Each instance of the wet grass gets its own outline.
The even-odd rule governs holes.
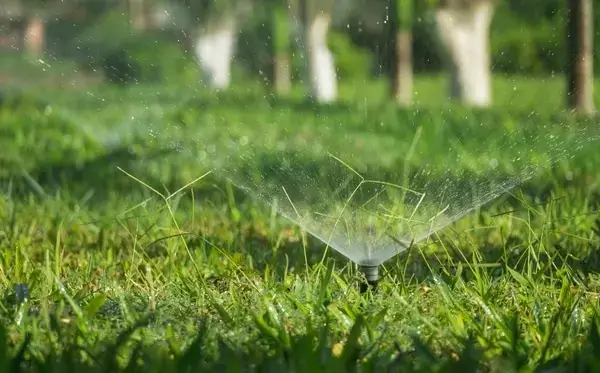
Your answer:
[[[412,125],[406,118],[417,118],[438,130],[437,135],[450,136],[463,126],[478,124],[482,117],[490,124],[530,123],[532,132],[545,130],[542,125],[566,120],[550,105],[530,106],[542,114],[527,120],[525,104],[520,114],[495,109],[479,113],[440,105],[414,112],[401,112],[355,99],[333,107],[315,108],[291,99],[282,103],[234,93],[219,98],[199,96],[182,101],[176,92],[161,91],[164,106],[146,111],[136,109],[163,102],[150,87],[117,92],[104,87],[92,94],[103,97],[102,110],[78,96],[62,93],[45,104],[4,105],[0,112],[3,154],[0,205],[0,316],[0,369],[4,372],[64,372],[90,370],[96,372],[288,371],[341,372],[401,371],[424,372],[585,372],[598,370],[599,331],[600,239],[598,153],[593,146],[537,174],[522,186],[484,206],[386,263],[377,293],[360,294],[357,268],[310,236],[276,214],[268,205],[256,202],[195,160],[197,153],[173,149],[151,153],[146,129],[176,122],[188,137],[209,127],[197,127],[195,122],[236,123],[262,135],[275,124],[299,125],[309,133],[324,124],[345,121],[349,135],[365,139],[366,150],[385,144],[388,150]],[[533,102],[544,83],[526,82],[522,101]],[[125,127],[133,129],[107,145],[108,133]],[[389,159],[380,171],[397,164]],[[439,158],[443,164],[444,150],[438,146]],[[386,122],[383,130],[371,125]],[[124,121],[131,112],[137,119]]]

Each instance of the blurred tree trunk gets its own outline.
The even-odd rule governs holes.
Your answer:
[[[390,39],[394,41],[394,52],[392,55],[392,65],[391,84],[392,94],[397,103],[402,106],[408,106],[412,105],[413,90],[413,73],[412,50],[412,33],[413,11],[413,0],[391,0],[389,9],[390,13],[391,32]]]
[[[567,39],[568,50],[567,59],[567,101],[569,108],[573,109],[584,114],[592,114],[595,110],[593,96],[594,75],[593,74],[593,51],[594,37],[593,29],[594,13],[592,7],[592,0],[568,0]]]
[[[291,77],[290,38],[290,33],[288,15],[282,4],[278,4],[273,6],[271,17],[272,26],[271,24],[273,51],[273,63],[272,80],[276,94],[285,94],[290,92],[291,88]]]
[[[489,37],[489,32],[494,10],[493,0],[445,0],[436,12],[436,19],[440,38],[445,47],[450,69],[450,96],[467,105],[483,107],[491,105],[492,101],[491,64]]]
[[[244,10],[240,7],[245,4],[249,5],[247,1],[241,0],[177,0],[186,14],[189,23],[186,27],[190,40],[187,49],[191,48],[199,65],[201,73],[201,84],[215,89],[225,89],[229,87],[231,79],[231,65],[238,33],[238,14],[243,11],[247,12],[251,10]]]
[[[24,34],[24,44],[26,52],[33,56],[38,56],[44,53],[45,36],[45,23],[43,18],[38,15],[34,14],[28,17],[26,26]]]
[[[230,83],[231,64],[235,46],[237,30],[237,25],[235,17],[226,15],[215,20],[210,20],[207,25],[200,27],[197,31],[193,42],[194,51],[200,67],[203,77],[203,83],[210,87],[220,89],[225,89],[229,87]]]
[[[129,16],[130,16],[131,24],[134,30],[141,31],[145,30],[148,26],[148,19],[146,11],[145,6],[146,5],[144,0],[128,0]]]
[[[312,0],[299,0],[301,30],[306,72],[304,80],[310,93],[310,98],[320,102],[331,102],[337,100],[337,77],[335,64],[333,56],[327,45],[327,36],[331,20],[330,10],[331,11],[330,2],[326,0],[311,7]]]

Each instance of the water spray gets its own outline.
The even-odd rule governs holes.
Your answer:
[[[365,293],[369,288],[373,291],[377,290],[378,283],[380,279],[379,272],[379,265],[359,265],[360,270],[364,274],[366,278],[365,282],[361,283],[360,290],[361,293]]]

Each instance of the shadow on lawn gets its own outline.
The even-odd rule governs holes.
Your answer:
[[[278,97],[270,93],[259,96],[255,93],[251,93],[235,92],[235,94],[228,92],[214,95],[195,97],[190,99],[183,107],[198,109],[228,109],[232,110],[247,109],[289,110],[297,113],[307,112],[321,114],[332,114],[349,113],[356,109],[356,103],[340,101],[329,103],[319,103],[309,99],[302,99],[286,97]]]
[[[140,155],[132,153],[128,147],[122,147],[90,160],[80,162],[72,160],[66,160],[62,162],[44,164],[30,171],[13,172],[9,180],[3,180],[3,184],[11,186],[11,196],[15,198],[24,197],[35,194],[42,198],[59,192],[65,197],[80,198],[86,194],[93,193],[93,197],[86,200],[92,206],[104,203],[113,196],[117,195],[125,198],[135,195],[152,193],[148,190],[141,192],[146,188],[137,181],[126,175],[121,169],[129,173],[162,192],[166,189],[174,191],[183,186],[175,177],[167,183],[151,175],[147,170],[153,162],[172,155],[176,151],[169,149],[161,149],[147,155]],[[202,188],[197,188],[198,198],[202,196]]]

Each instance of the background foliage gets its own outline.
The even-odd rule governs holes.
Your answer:
[[[124,14],[122,8],[110,10],[108,5],[94,5],[93,9],[77,12],[51,22],[48,31],[50,50],[59,55],[77,58],[85,68],[108,68],[109,77],[118,81],[130,79],[141,81],[192,81],[197,77],[186,66],[191,68],[190,54],[186,53],[185,31],[174,29],[162,30],[160,34],[135,34],[126,29],[127,23],[123,21]],[[524,75],[549,75],[562,73],[565,65],[565,2],[560,0],[535,0],[529,1],[506,0],[498,2],[491,29],[491,46],[493,72]],[[368,75],[386,74],[389,69],[387,62],[394,48],[389,43],[385,27],[376,32],[360,26],[352,16],[347,21],[335,26],[329,36],[329,44],[336,58],[336,65],[340,76],[360,79]],[[240,23],[241,31],[237,41],[234,69],[239,73],[248,73],[253,75],[266,74],[272,63],[270,55],[272,44],[269,7],[256,7],[255,12]],[[414,68],[416,72],[434,73],[442,69],[442,58],[436,38],[433,16],[429,8],[421,2],[417,2],[413,34]],[[297,80],[300,67],[297,53],[293,53],[293,76]],[[595,7],[596,29],[600,29],[600,7]],[[595,50],[600,50],[600,33],[595,33]],[[600,71],[600,53],[595,53],[595,69]],[[297,51],[297,46],[292,45],[293,50]]]

